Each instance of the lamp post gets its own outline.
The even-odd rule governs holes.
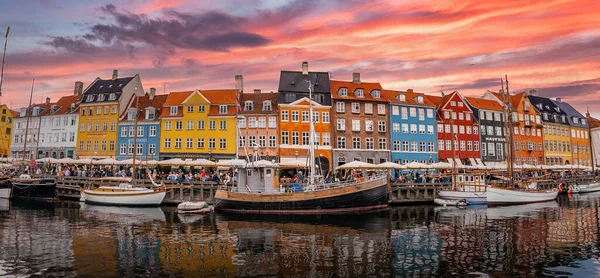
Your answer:
[[[208,151],[209,156],[209,160],[213,161],[212,160],[212,148],[209,148]]]

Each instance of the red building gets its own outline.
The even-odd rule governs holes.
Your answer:
[[[443,97],[431,96],[426,96],[429,100],[437,106],[437,127],[438,149],[438,157],[440,161],[448,161],[446,160],[453,157],[460,158],[466,165],[469,158],[480,158],[480,146],[479,127],[473,116],[473,112],[463,97],[457,91]],[[454,139],[451,134],[455,134]]]

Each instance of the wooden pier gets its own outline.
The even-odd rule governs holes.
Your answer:
[[[219,186],[215,182],[187,181],[182,185],[177,185],[175,181],[164,181],[165,185],[171,188],[167,194],[164,201],[165,204],[176,205],[182,202],[189,201],[205,201],[211,205],[214,200],[214,195]],[[401,184],[394,183],[390,185],[389,204],[431,203],[434,199],[437,191],[448,188],[452,185],[450,184],[415,183]],[[56,177],[58,198],[80,200],[80,188],[86,187],[111,186],[116,186],[121,182],[117,181],[102,181],[81,177]],[[136,180],[136,186],[145,186],[150,188],[152,185],[150,180]]]

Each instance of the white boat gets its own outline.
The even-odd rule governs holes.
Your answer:
[[[138,188],[132,187],[131,183],[122,183],[117,186],[101,186],[95,189],[86,189],[82,191],[81,198],[88,204],[110,205],[127,206],[157,206],[161,204],[166,195],[166,190],[163,188],[158,189]]]
[[[487,196],[486,192],[468,191],[460,191],[445,190],[438,192],[438,196],[442,199],[449,200],[460,200],[464,199],[471,205],[483,205],[487,204]]]
[[[505,205],[524,204],[529,203],[544,202],[553,200],[557,197],[559,192],[555,189],[551,190],[547,190],[527,189],[524,190],[509,188],[489,187],[487,191],[487,198],[488,206],[499,205]]]
[[[435,200],[434,198],[434,203],[438,205],[445,206],[466,206],[470,204],[465,200],[463,199],[457,199],[453,200],[449,199],[444,199],[436,198]]]
[[[455,189],[442,190],[438,192],[438,196],[442,199],[455,200],[460,200],[464,199],[471,205],[483,205],[487,204],[487,196],[486,192],[487,188],[483,175],[479,174],[468,174],[459,174],[455,175],[456,181]]]
[[[569,192],[572,193],[580,193],[581,188],[579,187],[581,186],[574,184],[576,185],[570,185],[568,188]]]
[[[594,183],[582,185],[579,186],[579,193],[588,193],[593,192],[600,191],[600,182],[594,182]]]

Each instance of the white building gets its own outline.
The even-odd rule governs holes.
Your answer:
[[[32,104],[30,108],[21,108],[18,115],[14,117],[14,126],[13,139],[11,143],[11,157],[19,159],[31,159],[34,157],[30,154],[37,152],[35,151],[38,146],[40,131],[40,127],[42,116],[49,114],[51,108],[54,103],[50,103],[50,98],[46,98],[45,103],[37,104]],[[26,148],[25,157],[23,149]],[[26,122],[29,118],[29,123]]]

